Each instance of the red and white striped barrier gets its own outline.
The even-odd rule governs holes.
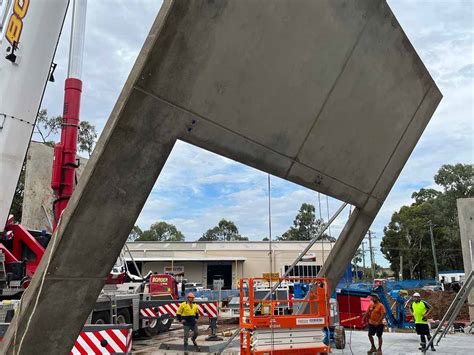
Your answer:
[[[94,331],[82,331],[79,336],[73,348],[70,353],[70,355],[106,354],[125,353],[131,353],[132,345],[132,328],[125,328],[119,329],[109,328],[111,329],[106,329]],[[100,326],[96,326],[96,328],[100,328]]]
[[[171,303],[156,307],[151,307],[141,308],[140,311],[141,315],[146,318],[150,318],[160,317],[166,315],[176,317],[176,313],[179,307],[179,303]],[[214,318],[218,316],[218,303],[197,303],[199,314],[200,316],[204,316]]]

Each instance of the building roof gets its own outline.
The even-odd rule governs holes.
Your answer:
[[[206,256],[192,257],[194,256],[188,257],[169,257],[155,256],[151,255],[153,256],[149,256],[143,257],[144,256],[132,257],[136,261],[140,261],[144,262],[149,261],[167,261],[165,262],[190,261],[244,261],[248,259],[244,257],[232,256],[222,256],[224,257],[216,256]],[[124,257],[126,261],[132,261],[131,256],[125,255]]]
[[[202,242],[195,241],[183,242],[132,242],[126,243],[135,261],[239,261],[246,261],[248,255],[267,253],[269,247],[268,242],[256,241]],[[278,253],[289,253],[297,255],[304,250],[308,243],[307,241],[293,241],[289,242],[273,242],[272,247],[273,251]],[[307,259],[316,257],[317,252],[321,253],[324,245],[324,249],[328,254],[334,243],[328,242],[322,243],[315,243],[306,255]],[[126,252],[124,256],[126,260],[132,260]]]
[[[172,250],[177,251],[195,251],[236,250],[261,251],[268,250],[270,244],[266,241],[227,241],[223,242],[209,241],[196,241],[174,242],[167,242],[142,241],[138,242],[128,242],[127,245],[131,251],[160,251],[161,253]],[[308,241],[276,241],[272,243],[272,249],[276,250],[301,251],[308,245]],[[310,250],[322,250],[324,244],[324,250],[327,251],[331,249],[334,244],[333,242],[316,242]]]
[[[457,273],[463,274],[465,273],[464,270],[451,270],[447,271],[441,271],[439,272],[440,276],[442,274],[459,274]]]

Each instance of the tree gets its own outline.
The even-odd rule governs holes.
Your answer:
[[[151,225],[149,230],[143,231],[140,236],[139,236],[134,240],[137,241],[184,241],[185,237],[175,226],[162,221],[163,222],[157,222]]]
[[[34,132],[38,134],[41,138],[43,144],[53,147],[55,143],[53,140],[49,140],[50,136],[58,133],[60,129],[63,120],[62,116],[49,117],[47,113],[47,109],[41,109],[38,113]],[[81,121],[78,134],[78,151],[87,152],[90,158],[97,136],[96,127],[87,121]],[[10,214],[13,214],[16,222],[20,222],[22,217],[22,209],[25,178],[25,170],[26,166],[24,161],[18,183],[15,192],[10,211]]]
[[[278,240],[284,241],[295,240],[310,240],[320,233],[320,232],[324,227],[324,223],[322,219],[317,219],[315,215],[315,208],[312,204],[303,203],[300,208],[298,213],[295,218],[293,224],[288,231],[284,233],[281,237],[278,237]],[[335,238],[332,238],[325,234],[324,234],[318,239],[321,240],[335,241]]]
[[[381,243],[381,251],[390,263],[390,267],[397,276],[400,272],[400,256],[403,256],[404,269],[403,278],[423,278],[434,277],[434,266],[430,238],[429,223],[433,223],[433,231],[435,242],[436,256],[440,270],[447,270],[462,269],[462,254],[457,214],[456,199],[461,198],[474,197],[474,173],[472,165],[455,164],[457,165],[443,165],[434,177],[435,183],[442,188],[442,191],[428,188],[423,188],[411,195],[415,202],[410,205],[402,207],[392,215],[391,221],[384,229],[384,236]]]
[[[359,263],[362,262],[363,258],[363,253],[361,249],[359,248],[356,252],[352,260],[352,264],[354,265],[355,269],[355,279],[358,280],[359,278]],[[362,270],[362,275],[365,271],[366,270]]]
[[[200,241],[247,241],[248,238],[240,235],[237,227],[234,222],[223,219],[221,219],[218,224],[218,225],[212,228],[207,230],[199,240]]]
[[[62,116],[53,116],[49,117],[47,114],[47,109],[41,109],[38,113],[34,132],[38,133],[44,143],[54,148],[54,141],[48,139],[51,135],[57,134],[61,126],[63,120]]]
[[[92,124],[87,121],[81,121],[79,126],[78,143],[78,150],[83,152],[87,152],[90,159],[97,137],[97,133],[95,128]]]
[[[135,225],[132,229],[127,239],[128,242],[132,242],[136,240],[143,235],[143,232],[139,226]]]
[[[54,148],[55,141],[49,139],[51,135],[59,134],[63,120],[63,116],[48,116],[47,109],[41,109],[38,114],[34,132],[38,134],[41,138],[42,142]],[[97,138],[96,127],[89,122],[84,120],[79,123],[78,142],[78,151],[88,153],[89,158],[91,154]]]
[[[352,260],[352,263],[356,265],[358,265],[361,261],[362,263],[363,257],[363,253],[361,249],[359,248],[356,252]]]

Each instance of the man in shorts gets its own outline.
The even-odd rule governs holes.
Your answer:
[[[366,353],[371,354],[375,353],[378,354],[382,354],[382,344],[383,342],[382,337],[384,329],[383,321],[386,311],[377,294],[374,293],[370,296],[372,301],[367,310],[365,314],[366,319],[368,319],[369,326],[368,331],[368,335],[371,345],[371,349]],[[378,339],[378,348],[376,348],[374,341],[374,335],[376,335]]]
[[[427,320],[433,309],[431,305],[427,302],[421,299],[421,295],[416,291],[413,295],[414,302],[411,305],[411,310],[414,318],[416,331],[420,338],[421,341],[419,350],[426,350],[427,338],[429,343],[431,338],[429,325]],[[432,342],[431,347],[431,351],[436,351]]]

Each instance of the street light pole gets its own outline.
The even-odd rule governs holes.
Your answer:
[[[430,234],[432,251],[435,269],[435,278],[438,282],[439,276],[438,266],[435,248],[434,238],[433,231],[433,225],[431,219],[428,223],[430,230]]]

